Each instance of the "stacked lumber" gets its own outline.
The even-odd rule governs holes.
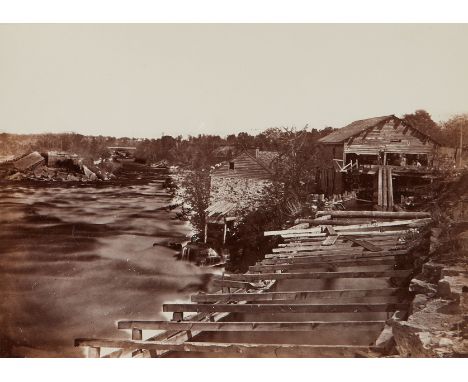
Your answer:
[[[132,339],[76,339],[76,346],[87,347],[89,357],[100,357],[102,348],[118,348],[111,356],[149,356],[154,357],[183,356],[191,353],[197,356],[258,357],[333,357],[380,356],[385,354],[389,342],[386,321],[394,315],[404,316],[409,309],[408,284],[413,272],[412,263],[419,255],[412,252],[413,242],[401,239],[413,230],[431,222],[427,213],[413,213],[373,211],[329,211],[317,213],[318,217],[327,216],[319,226],[305,227],[303,222],[289,230],[265,232],[266,236],[277,235],[285,238],[284,242],[242,274],[225,274],[214,281],[214,291],[192,295],[190,303],[166,303],[162,311],[172,313],[172,320],[119,321],[118,328],[131,331]],[[324,334],[330,332],[371,334],[372,342],[327,343]],[[352,280],[371,280],[370,288],[328,287],[337,280],[341,282]],[[363,224],[333,225],[333,218],[365,218],[386,219]],[[260,332],[271,336],[271,343],[257,343],[254,336]],[[301,332],[301,343],[293,342],[280,334]],[[304,282],[302,289],[283,288],[284,283],[299,281]],[[143,340],[143,332],[155,330],[163,332]],[[203,336],[208,333],[217,334],[211,339]],[[317,343],[316,338],[325,338],[324,343]],[[250,333],[247,338],[241,333]]]

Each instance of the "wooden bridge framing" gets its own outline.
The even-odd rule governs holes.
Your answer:
[[[403,318],[408,310],[408,283],[414,269],[414,261],[422,255],[414,249],[421,238],[414,229],[430,223],[426,215],[403,216],[386,213],[385,219],[394,218],[398,220],[356,226],[334,225],[333,216],[329,215],[321,227],[266,232],[265,235],[279,235],[286,241],[243,274],[226,274],[216,279],[213,292],[193,294],[190,303],[164,304],[163,311],[173,313],[172,321],[120,321],[117,328],[131,331],[131,339],[75,339],[75,345],[88,348],[88,357],[150,356],[155,357],[182,356],[271,357],[373,357],[385,355],[391,341],[387,320],[396,314]],[[306,340],[312,335],[328,332],[372,334],[372,340],[364,344],[360,339],[346,343],[320,343]],[[345,282],[351,279],[376,283],[374,288],[340,288],[336,281]],[[280,334],[303,333],[304,338],[289,340]],[[293,290],[298,280],[312,285],[300,290]],[[163,331],[159,334],[142,339],[146,331]],[[258,333],[268,334],[274,340],[258,340]],[[101,354],[101,348],[115,349],[107,355]],[[283,289],[281,283],[294,283]],[[187,317],[186,312],[196,312]],[[323,283],[318,288],[314,283]],[[341,314],[342,319],[337,319],[337,314]],[[329,245],[331,236],[334,241]]]

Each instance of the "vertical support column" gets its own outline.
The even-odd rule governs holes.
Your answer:
[[[205,223],[204,232],[204,243],[207,243],[207,237],[208,229],[208,225],[209,224]]]
[[[382,198],[383,210],[387,210],[388,203],[388,199],[387,188],[388,190],[387,183],[387,166],[382,166]]]
[[[393,211],[394,204],[393,193],[393,186],[392,173],[392,169],[391,166],[388,170],[387,175],[388,173],[388,181],[387,179],[388,187],[388,202],[389,210]]]
[[[227,230],[227,224],[225,219],[224,221],[223,236],[223,244],[227,243],[226,242]]]
[[[132,328],[132,340],[136,340],[141,341],[142,339],[142,329]],[[132,357],[133,357],[144,352],[140,349],[132,352]]]
[[[88,350],[88,358],[100,358],[100,348],[98,347],[89,347]]]
[[[132,331],[132,340],[142,340],[142,330],[140,329],[133,328]]]
[[[383,202],[382,199],[382,178],[383,180],[382,173],[382,166],[379,166],[378,171],[378,188],[377,192],[378,198],[378,206],[380,210],[382,207]]]

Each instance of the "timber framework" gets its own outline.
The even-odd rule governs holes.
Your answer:
[[[420,248],[424,241],[422,233],[431,221],[429,214],[424,212],[319,211],[317,219],[311,219],[285,230],[265,232],[265,236],[280,236],[283,242],[243,274],[225,274],[214,279],[213,291],[191,295],[191,303],[168,303],[163,305],[163,311],[172,313],[172,321],[119,321],[117,328],[131,332],[131,338],[113,339],[81,338],[75,340],[75,345],[87,348],[89,357],[377,357],[390,355],[393,351],[391,320],[406,320],[412,296],[408,290],[409,281],[428,254]]]

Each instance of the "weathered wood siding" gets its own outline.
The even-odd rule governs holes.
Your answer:
[[[225,162],[219,167],[212,171],[212,177],[227,177],[238,178],[261,179],[270,179],[272,175],[265,167],[261,165],[254,159],[246,153],[243,153],[236,157],[232,159],[231,162],[234,162],[234,170],[230,170],[229,166],[229,162]]]
[[[318,147],[319,153],[317,157],[319,157],[318,164],[320,168],[334,169],[333,159],[343,159],[343,150],[344,148],[342,143],[338,144],[323,144]]]
[[[392,153],[415,154],[435,154],[437,147],[435,143],[419,132],[397,119],[391,120],[380,126],[376,126],[349,139],[344,145],[344,149],[346,153],[350,153],[376,155],[381,151]]]

